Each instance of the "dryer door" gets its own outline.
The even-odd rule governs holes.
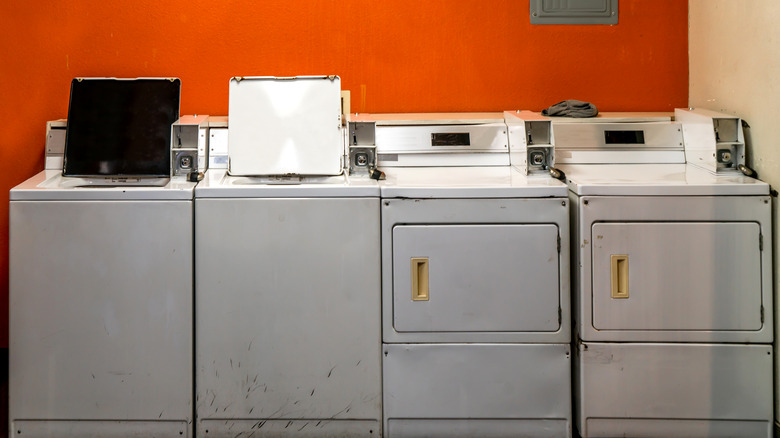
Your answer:
[[[558,227],[553,224],[482,224],[478,225],[397,225],[393,229],[393,320],[397,332],[553,332],[559,330],[559,274]]]
[[[754,331],[761,329],[762,321],[760,226],[754,222],[712,222],[658,223],[636,222],[632,223],[596,223],[592,225],[593,259],[593,325],[597,330]]]

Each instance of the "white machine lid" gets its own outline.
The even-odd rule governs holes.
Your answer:
[[[380,182],[381,198],[520,198],[567,197],[568,190],[565,184],[548,176],[526,176],[510,166],[498,166],[496,167],[457,167],[393,168],[386,172],[386,180]]]
[[[107,177],[101,181],[97,178],[85,178],[63,177],[59,170],[47,170],[39,173],[10,190],[9,197],[11,201],[38,200],[185,200],[192,200],[196,183],[187,181],[185,177],[151,179],[146,178],[134,186],[134,178],[127,178],[131,182],[122,182],[120,178]],[[160,185],[150,185],[156,183]]]
[[[298,176],[280,177],[244,177],[228,175],[225,170],[209,170],[202,181],[198,184],[195,190],[195,198],[279,198],[346,197],[379,197],[379,188],[376,181],[367,177],[348,176],[344,174],[335,176],[318,176],[302,177]]]
[[[338,175],[342,173],[342,159],[344,152],[341,113],[341,97],[340,78],[336,76],[303,76],[287,78],[267,77],[233,77],[229,84],[229,101],[228,152],[230,174],[240,176],[271,175]]]
[[[704,196],[727,195],[769,195],[769,185],[756,179],[744,176],[740,173],[724,174],[714,174],[694,166],[682,164],[569,164],[557,166],[566,174],[567,183],[571,191],[578,195],[633,196]]]

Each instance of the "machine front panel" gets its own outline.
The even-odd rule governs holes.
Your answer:
[[[384,342],[570,342],[570,323],[568,199],[563,198],[507,199],[382,199],[382,333]]]
[[[760,226],[753,222],[676,222],[658,223],[637,222],[633,223],[597,223],[592,225],[593,259],[593,327],[598,330],[665,330],[758,331],[762,326]]]
[[[192,231],[192,203],[188,201],[15,201],[10,203],[10,306],[10,420],[32,420],[16,425],[15,436],[120,436],[130,428],[119,420],[141,420],[137,430],[172,431],[172,435],[187,434],[192,414]],[[98,420],[66,423],[64,428],[46,420]]]
[[[575,354],[580,376],[575,392],[578,400],[578,429],[583,437],[661,436],[666,437],[766,437],[770,436],[773,413],[772,385],[765,378],[772,375],[772,345],[601,343],[582,343]]]
[[[384,348],[383,369],[385,420],[391,436],[538,436],[561,437],[570,436],[571,400],[571,388],[570,383],[571,361],[569,344],[386,344]],[[449,424],[450,419],[469,419],[454,422]]]
[[[773,338],[772,239],[770,198],[763,196],[584,196],[578,198],[577,253],[576,276],[577,330],[583,341],[640,342],[771,342]]]
[[[367,435],[370,429],[378,437],[381,418],[380,330],[379,239],[379,200],[375,198],[321,198],[235,199],[195,199],[196,233],[196,387],[199,436],[211,436],[217,426],[226,435],[251,434],[259,424],[267,422],[273,436],[281,436],[287,421],[295,422],[298,429],[341,436]],[[288,420],[281,426],[271,420]],[[367,420],[357,424],[350,420]]]
[[[400,332],[478,332],[482,331],[535,332],[554,332],[560,328],[558,294],[552,292],[559,290],[558,229],[554,224],[484,224],[480,225],[398,225],[393,230],[393,299],[394,329]]]

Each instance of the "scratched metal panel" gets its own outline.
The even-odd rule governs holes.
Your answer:
[[[392,436],[495,436],[499,431],[504,436],[565,437],[571,434],[571,361],[570,344],[385,344],[383,357],[385,425]],[[473,420],[467,423],[453,423],[449,429],[442,422],[449,419]]]
[[[707,344],[629,344],[588,343],[579,345],[575,360],[579,375],[575,387],[575,404],[578,410],[578,428],[583,437],[734,437],[769,437],[773,418],[773,358],[772,345]]]
[[[10,420],[112,420],[106,421],[68,423],[67,429],[57,430],[58,423],[45,422],[38,425],[28,422],[14,436],[42,435],[57,436],[122,436],[129,428],[117,420],[140,420],[165,422],[143,430],[158,431],[157,436],[169,436],[159,430],[188,433],[175,422],[192,420],[192,201],[157,201],[12,201],[10,205]]]
[[[233,424],[230,437],[242,432],[280,436],[278,424],[267,420],[295,421],[298,429],[310,422],[303,431],[327,427],[336,436],[360,435],[379,436],[381,422],[379,204],[378,198],[319,198],[231,199],[196,199],[196,400],[199,436],[212,436],[215,424]],[[254,425],[266,421],[261,431]],[[358,424],[345,420],[367,420]]]
[[[15,436],[27,438],[185,438],[192,437],[191,422],[163,420],[151,421],[116,421],[104,420],[100,421],[90,420],[17,420],[10,424],[10,436]]]

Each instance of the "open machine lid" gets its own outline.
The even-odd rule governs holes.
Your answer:
[[[238,176],[290,175],[340,175],[343,169],[344,139],[342,130],[340,77],[336,76],[303,76],[290,78],[268,77],[234,77],[229,82],[228,168],[231,175]]]
[[[170,148],[171,126],[179,117],[180,92],[181,82],[176,78],[148,78],[128,79],[106,78],[78,78],[72,80],[64,152],[63,175],[85,177],[99,176],[168,177],[170,173]]]

